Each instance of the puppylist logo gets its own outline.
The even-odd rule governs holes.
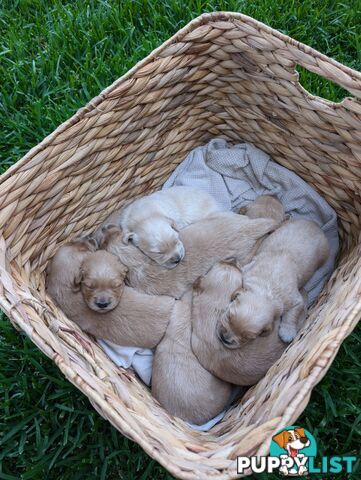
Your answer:
[[[316,460],[317,450],[317,442],[313,435],[307,430],[301,427],[295,426],[288,426],[277,432],[271,439],[270,454],[268,457],[237,457],[237,473],[242,474],[250,470],[254,473],[269,473],[278,472],[284,476],[302,476],[315,473],[331,473],[335,474],[343,472],[352,473],[353,465],[356,462],[357,458],[353,456],[334,456],[330,457],[324,456]]]

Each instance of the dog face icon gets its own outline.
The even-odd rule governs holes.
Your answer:
[[[302,459],[306,456],[298,451],[310,446],[310,441],[305,432],[304,428],[299,428],[297,427],[293,429],[285,430],[272,437],[273,441],[277,443],[277,445],[286,451],[287,455],[285,454],[280,456],[281,460],[292,459]],[[283,464],[280,469],[280,473],[287,475],[303,475],[307,474],[307,468],[303,465],[297,467],[297,462],[291,462],[295,465],[291,468],[290,468]]]
[[[304,428],[296,428],[292,430],[285,430],[276,435],[272,437],[273,439],[279,446],[287,451],[290,457],[294,457],[297,456],[298,451],[309,446],[311,441],[306,436]]]

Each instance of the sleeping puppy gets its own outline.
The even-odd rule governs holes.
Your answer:
[[[178,234],[179,231],[187,226],[222,210],[213,197],[201,190],[185,186],[175,186],[168,189],[155,192],[149,195],[137,199],[122,210],[112,215],[109,223],[113,223],[121,227],[123,234],[123,242],[126,244],[130,242],[158,264],[169,269],[175,268],[185,255],[185,248]]]
[[[191,333],[191,323],[190,319],[192,298],[192,292],[187,292],[181,299],[176,301],[176,306],[164,337],[156,349],[154,357],[152,377],[152,394],[168,412],[194,424],[203,424],[221,412],[231,401],[232,385],[217,378],[202,367],[192,352],[190,343]]]
[[[107,252],[99,250],[85,257],[74,281],[73,292],[81,291],[85,302],[89,308],[99,313],[104,313],[114,309],[119,304],[120,298],[123,292],[125,279],[128,269],[121,263],[118,257],[112,256]]]
[[[241,269],[242,273],[242,285],[234,294],[232,303],[229,310],[228,320],[224,322],[223,338],[236,347],[241,341],[255,338],[272,330],[276,321],[280,318],[279,336],[284,342],[289,343],[294,339],[297,333],[297,322],[304,313],[306,306],[305,301],[300,291],[317,270],[325,263],[329,255],[329,245],[327,239],[319,226],[315,222],[304,220],[293,220],[285,223],[262,242],[253,260]]]
[[[119,294],[111,298],[112,309],[97,305],[99,288],[104,293],[103,285],[109,285],[108,271],[115,275],[111,281],[119,282],[123,278],[125,270],[118,267],[119,259],[107,252],[94,252],[95,248],[94,243],[88,239],[75,239],[58,249],[48,266],[46,286],[47,292],[68,318],[75,322],[85,331],[93,335],[124,346],[135,346],[147,348],[153,348],[159,343],[163,336],[174,307],[175,300],[169,297],[161,296],[151,296],[140,293],[129,287],[119,287]],[[90,279],[94,280],[96,275],[96,282],[91,285],[80,285],[79,280],[86,282]],[[82,291],[86,291],[87,302],[84,299]],[[111,292],[117,290],[114,283]],[[107,292],[106,301],[110,299]]]
[[[272,218],[280,224],[285,220],[285,212],[282,203],[278,199],[273,196],[269,195],[258,196],[258,198],[245,207],[241,208],[239,213],[246,215],[250,218],[254,219],[257,218]]]
[[[208,219],[202,220],[181,230],[179,236],[187,252],[183,260],[176,268],[171,270],[163,268],[158,265],[132,244],[124,244],[121,230],[113,225],[103,228],[102,248],[118,256],[123,264],[129,268],[128,279],[129,285],[145,293],[163,295],[169,295],[179,299],[192,285],[197,278],[203,275],[217,262],[226,258],[235,257],[241,265],[247,263],[254,253],[259,240],[277,227],[277,222],[271,219],[248,219],[248,217],[229,212],[221,212]]]
[[[277,359],[281,356],[287,345],[280,340],[278,333],[279,318],[277,319],[265,336],[260,335],[253,340],[238,339],[237,344],[230,344],[227,337],[224,337],[224,323],[228,323],[229,308],[234,294],[242,285],[242,275],[240,271],[235,265],[224,262],[220,262],[194,284],[192,308],[192,329],[191,342],[192,350],[202,366],[219,378],[236,385],[250,386],[255,384],[262,378]]]

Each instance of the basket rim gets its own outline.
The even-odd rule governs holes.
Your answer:
[[[254,26],[297,48],[309,57],[319,58],[324,64],[323,69],[323,77],[337,84],[349,91],[349,87],[345,86],[345,81],[338,81],[333,78],[327,66],[331,67],[335,67],[343,72],[350,80],[360,82],[360,103],[361,101],[361,72],[344,65],[313,48],[286,35],[256,19],[238,12],[218,11],[219,12],[204,13],[192,20],[179,30],[172,36],[149,54],[137,63],[123,75],[103,90],[95,97],[87,103],[68,119],[57,127],[53,132],[48,135],[39,143],[32,148],[20,159],[6,170],[0,177],[0,185],[18,171],[28,161],[45,148],[59,135],[69,127],[81,120],[86,113],[94,109],[103,101],[105,97],[151,60],[173,43],[179,41],[182,37],[191,32],[201,25],[218,21],[226,21],[239,20],[245,23],[250,23]],[[304,89],[305,93],[310,97],[334,106],[341,105],[347,97],[342,101],[338,103],[313,95]],[[358,102],[356,96],[353,100]]]
[[[312,48],[295,40],[248,16],[234,12],[214,12],[204,14],[194,19],[138,63],[94,98],[34,147],[0,177],[0,185],[8,179],[37,154],[49,145],[54,139],[68,128],[82,119],[86,113],[97,108],[106,96],[159,54],[174,42],[179,41],[186,35],[201,25],[213,22],[239,20],[251,24],[291,45],[296,47],[307,55],[318,58],[328,66],[335,66],[352,79],[360,83],[361,91],[361,73],[343,65]],[[350,333],[357,317],[361,311],[361,301],[354,305],[345,322],[338,331],[333,341],[332,351],[325,351],[317,363],[322,365],[314,365],[310,371],[306,383],[300,393],[290,404],[280,419],[279,426],[275,427],[275,431],[291,418],[298,406],[311,391],[315,384],[319,382],[329,365],[333,356],[340,346],[343,339]],[[178,478],[195,479],[193,472],[182,471],[177,464],[171,460],[165,459],[149,445],[141,439],[136,439],[137,443],[149,454]],[[19,326],[28,333],[15,306],[10,305],[0,292],[0,305]],[[33,338],[29,335],[32,341],[43,351],[45,343],[42,339]],[[230,478],[228,473],[220,473],[213,478],[221,479]],[[321,98],[313,96],[307,92],[309,96],[332,105],[338,105]],[[82,381],[77,381],[75,386],[87,394],[82,387]],[[58,368],[67,376],[63,365],[57,364]],[[132,438],[137,437],[135,433],[131,432]],[[325,75],[328,79],[326,66],[325,65]],[[112,413],[109,409],[109,417],[112,418]],[[197,478],[210,478],[202,475]],[[133,429],[124,428],[125,432]],[[95,394],[91,397],[95,402]],[[125,425],[125,421],[122,420],[121,424]],[[264,444],[259,448],[265,448]],[[360,262],[357,267],[360,268]]]

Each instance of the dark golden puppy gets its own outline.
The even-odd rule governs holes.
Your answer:
[[[125,286],[117,306],[111,310],[103,311],[91,309],[85,301],[79,285],[80,271],[85,265],[85,279],[94,269],[99,276],[102,271],[99,267],[99,263],[103,262],[107,272],[114,272],[118,280],[124,271],[119,269],[117,258],[109,253],[101,256],[95,251],[96,243],[87,238],[78,238],[60,247],[48,264],[47,273],[46,290],[53,300],[63,311],[67,317],[76,323],[85,331],[100,338],[125,346],[136,346],[146,348],[155,348],[162,339],[175,305],[175,300],[170,297],[162,296],[152,296],[140,293],[133,289]],[[96,261],[92,262],[95,255]]]
[[[99,250],[84,259],[79,272],[75,279],[73,291],[76,292],[81,290],[84,299],[89,308],[100,313],[104,313],[114,309],[118,304],[124,289],[124,282],[128,269],[117,258],[105,251]]]

